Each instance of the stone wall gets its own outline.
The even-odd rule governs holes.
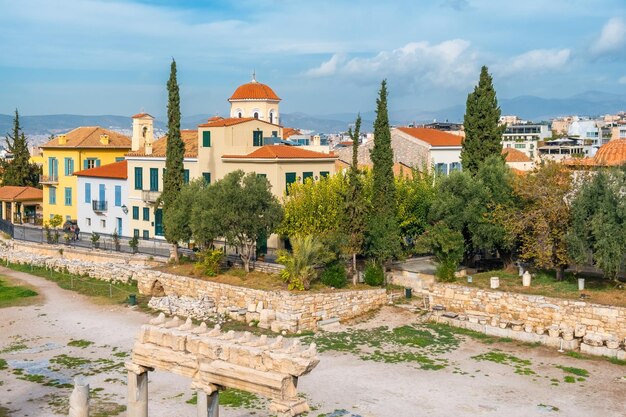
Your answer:
[[[517,330],[542,335],[547,332],[551,337],[562,338],[565,342],[576,340],[580,343],[581,350],[591,352],[596,348],[609,349],[604,354],[615,357],[623,356],[623,352],[618,355],[617,352],[626,341],[626,308],[596,304],[580,301],[473,288],[459,285],[435,283],[424,293],[429,295],[431,307],[443,306],[445,312],[452,312],[458,315],[461,321],[471,322],[502,329],[517,328],[508,337],[514,337]]]
[[[130,257],[142,255],[101,254],[77,254],[73,252],[100,252],[87,250],[64,250],[62,255],[54,245],[21,243],[0,248],[0,259],[13,263],[28,264],[111,282],[125,282],[136,281],[140,293],[154,296],[151,307],[175,314],[182,314],[186,312],[194,318],[207,319],[207,313],[201,306],[210,306],[210,312],[237,320],[256,323],[260,326],[275,331],[287,330],[291,332],[316,329],[318,321],[333,319],[346,320],[363,314],[387,303],[388,299],[385,289],[377,289],[353,291],[333,290],[319,293],[259,290],[225,284],[148,269],[149,260],[122,262],[120,257],[126,256]],[[89,261],[81,258],[90,255]]]

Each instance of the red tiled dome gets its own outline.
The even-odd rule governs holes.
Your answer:
[[[617,166],[626,163],[626,139],[615,139],[617,140],[612,140],[599,148],[594,158],[595,165],[606,166]]]
[[[237,88],[233,94],[229,99],[229,101],[234,100],[274,100],[279,101],[281,100],[270,87],[266,85],[253,80],[253,81],[242,85]]]

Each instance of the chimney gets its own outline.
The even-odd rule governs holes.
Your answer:
[[[109,135],[107,134],[101,134],[100,137],[100,143],[104,145],[108,145],[109,143]]]
[[[146,113],[143,113],[133,116],[132,120],[133,120],[131,151],[138,151],[147,148],[147,144],[149,143],[151,147],[154,140],[153,131],[153,122],[154,118],[150,115]]]
[[[64,134],[57,136],[59,145],[65,145],[67,143],[67,139],[65,134]]]
[[[152,143],[151,141],[149,142],[146,141],[145,143],[144,152],[147,155],[152,155]]]

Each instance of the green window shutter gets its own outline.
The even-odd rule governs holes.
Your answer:
[[[312,178],[313,176],[313,172],[303,172],[303,182],[305,182],[307,178]]]
[[[143,168],[141,167],[136,167],[134,168],[135,178],[135,189],[138,190],[142,190],[143,188]]]
[[[187,169],[185,169],[183,173],[183,183],[185,184],[189,184],[190,178],[189,170]]]
[[[49,204],[51,205],[55,205],[56,203],[56,188],[52,187],[50,187],[49,190]]]
[[[204,180],[207,185],[211,184],[211,173],[209,172],[203,172],[202,175]]]
[[[133,229],[133,236],[135,237],[139,237],[139,233],[140,233],[139,229]]]
[[[159,187],[158,172],[158,168],[150,168],[150,191],[158,191]]]
[[[320,178],[325,178],[329,176],[329,172],[327,171],[321,171],[320,174]]]
[[[285,174],[286,186],[286,190],[287,196],[289,193],[289,185],[295,182],[296,182],[296,173],[287,173]]]
[[[203,131],[202,138],[203,147],[211,147],[211,132],[209,131]]]
[[[257,177],[267,178],[266,177],[268,176],[265,174],[261,173],[257,173]]]
[[[263,132],[261,131],[253,131],[253,146],[257,147],[258,146],[263,146]]]
[[[142,219],[145,221],[149,221],[150,217],[149,213],[150,211],[148,207],[144,207],[142,211],[143,211],[143,214]]]
[[[133,220],[139,220],[139,207],[137,206],[133,206],[132,209],[132,216]]]

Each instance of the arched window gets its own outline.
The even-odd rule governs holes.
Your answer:
[[[269,117],[269,122],[272,123],[273,123],[273,120],[274,116],[273,112],[270,112]]]
[[[238,118],[242,118],[242,114],[240,111],[238,114]]]
[[[254,112],[254,118],[257,119],[259,118],[259,116],[258,112]]]

